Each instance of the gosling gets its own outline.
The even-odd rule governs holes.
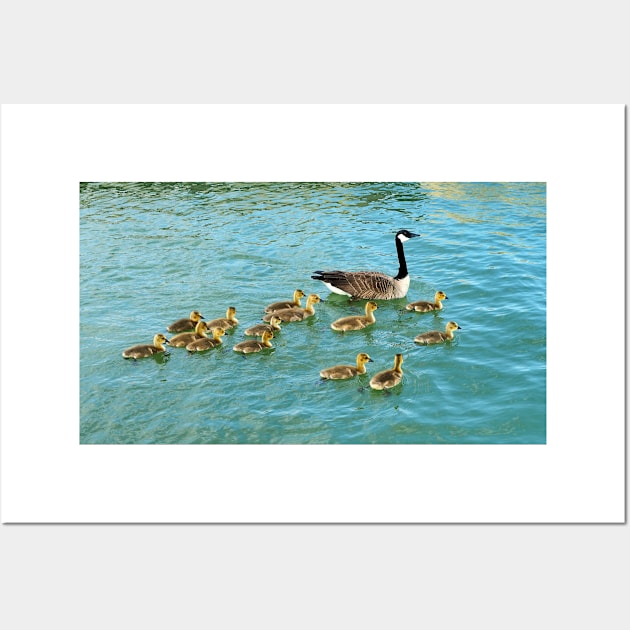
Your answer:
[[[338,331],[344,331],[359,330],[375,323],[375,318],[373,313],[378,307],[377,303],[369,300],[365,306],[365,316],[350,316],[341,318],[331,323],[331,329]]]
[[[195,327],[194,332],[179,333],[171,338],[170,343],[173,347],[184,347],[193,341],[203,338],[207,336],[208,326],[205,321],[199,321]]]
[[[379,390],[389,389],[394,387],[400,383],[402,379],[403,373],[401,366],[403,362],[403,358],[402,354],[396,354],[394,358],[394,365],[393,369],[382,371],[376,374],[370,379],[369,384],[372,389]]]
[[[366,373],[365,363],[373,361],[367,353],[358,353],[356,360],[356,367],[351,365],[337,365],[320,371],[320,377],[323,379],[339,380],[344,379],[348,379],[361,374],[361,375]]]
[[[296,289],[294,292],[292,301],[281,301],[270,304],[265,307],[265,313],[272,313],[272,312],[288,308],[292,308],[296,307],[301,308],[301,298],[305,297],[305,293],[300,289]]]
[[[310,294],[307,299],[305,308],[292,307],[292,308],[282,309],[273,313],[268,313],[263,317],[263,321],[270,322],[272,316],[275,316],[284,322],[302,321],[307,318],[313,316],[315,313],[313,305],[322,301],[319,295],[315,294]]]
[[[262,334],[262,340],[247,340],[236,344],[233,348],[234,352],[249,353],[258,352],[266,348],[272,348],[271,339],[274,337],[272,332],[267,331]]]
[[[450,321],[446,324],[446,332],[436,331],[431,331],[420,334],[414,338],[414,342],[425,345],[435,344],[453,340],[454,336],[453,331],[461,328],[456,322]]]
[[[419,312],[428,312],[438,310],[442,310],[443,306],[441,301],[448,299],[445,293],[441,291],[436,291],[434,298],[434,302],[424,301],[418,301],[407,304],[406,307],[407,310]]]
[[[169,344],[169,341],[164,334],[159,333],[154,336],[153,341],[153,345],[147,344],[134,346],[123,351],[122,354],[123,358],[128,359],[136,359],[149,357],[161,353],[165,352],[164,343]]]
[[[178,333],[182,332],[193,331],[195,327],[199,320],[204,319],[203,315],[197,310],[193,310],[190,314],[190,318],[186,318],[180,319],[167,326],[166,330],[169,332]]]
[[[185,349],[189,352],[200,352],[212,349],[222,344],[222,340],[221,337],[226,334],[224,329],[220,327],[213,328],[213,337],[211,338],[204,336],[187,344]]]
[[[226,330],[230,329],[234,327],[239,323],[235,316],[236,312],[236,307],[231,306],[227,309],[225,318],[218,318],[207,322],[208,329],[211,330],[216,327],[220,327]]]
[[[275,333],[281,330],[280,324],[282,320],[276,316],[272,316],[268,324],[260,324],[249,327],[251,328],[246,329],[244,334],[248,336],[261,336],[266,331]]]

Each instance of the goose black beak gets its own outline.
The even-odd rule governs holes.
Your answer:
[[[422,236],[420,234],[410,233],[409,232],[409,236],[410,238],[414,237],[418,237]]]

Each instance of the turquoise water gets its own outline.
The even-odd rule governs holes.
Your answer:
[[[84,183],[80,187],[81,323],[81,444],[332,443],[540,444],[546,442],[546,188],[544,183]],[[394,275],[398,268],[393,234],[402,227],[423,235],[404,244],[412,284],[406,299],[379,302],[374,326],[340,335],[329,328],[333,319],[363,312],[365,301],[350,302],[309,277],[316,269],[379,270]],[[207,319],[223,317],[229,305],[235,306],[240,324],[226,335],[222,349],[193,355],[174,347],[165,358],[128,361],[120,357],[123,348],[148,342],[173,321],[198,308]],[[319,294],[325,301],[315,307],[315,316],[303,322],[286,324],[273,341],[274,350],[244,357],[231,350],[248,326],[259,322],[266,303],[289,298],[297,287]],[[360,350],[372,355],[367,375],[346,381],[319,381],[319,369],[339,363],[353,363]],[[367,385],[371,374],[392,367],[395,353],[403,353],[403,383],[389,393],[373,391]],[[420,347],[412,341],[419,332],[443,328],[450,319],[462,326],[452,343]],[[442,312],[422,314],[403,310],[408,301],[432,298],[437,289],[449,295]]]

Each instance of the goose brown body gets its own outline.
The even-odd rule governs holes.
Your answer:
[[[199,339],[192,341],[186,345],[186,349],[190,352],[202,352],[216,347],[222,344],[221,336],[225,335],[225,329],[217,327],[212,330],[213,336],[211,337],[204,336]]]
[[[190,318],[183,318],[178,320],[167,326],[166,331],[176,333],[182,332],[193,331],[197,323],[202,319],[204,319],[203,315],[197,310],[193,310],[190,314]]]
[[[230,329],[234,327],[239,323],[235,316],[236,314],[236,307],[231,306],[227,309],[225,318],[218,318],[207,322],[207,326],[209,330],[220,327],[226,330]]]
[[[310,294],[307,299],[305,308],[301,308],[295,307],[286,309],[282,309],[273,313],[268,313],[263,317],[263,321],[268,322],[270,321],[272,316],[275,316],[284,322],[302,321],[303,320],[314,315],[315,313],[313,305],[322,301],[318,294]]]
[[[373,312],[379,307],[374,301],[368,301],[365,306],[365,315],[361,316],[349,316],[341,318],[331,323],[331,329],[338,331],[348,331],[362,329],[376,322]]]
[[[320,377],[324,379],[338,380],[351,378],[360,374],[365,374],[366,370],[365,363],[373,361],[367,353],[358,353],[356,361],[356,366],[350,365],[338,365],[320,370]]]
[[[208,327],[206,321],[200,321],[196,324],[194,332],[190,332],[180,333],[172,337],[169,344],[176,347],[186,347],[191,342],[203,338],[207,336]]]
[[[452,340],[454,337],[453,331],[461,328],[456,322],[450,321],[446,324],[446,331],[431,331],[420,334],[415,337],[414,341],[422,345],[430,345]]]
[[[247,340],[234,345],[233,350],[237,352],[246,353],[258,352],[266,348],[272,348],[271,340],[273,337],[273,332],[264,332],[261,340]]]
[[[443,308],[442,301],[448,298],[445,293],[441,291],[436,291],[433,302],[427,301],[418,301],[410,303],[406,305],[406,309],[411,311],[412,310],[418,312],[429,312],[437,310],[441,310]]]
[[[299,309],[301,306],[301,298],[305,296],[305,293],[301,289],[297,289],[294,291],[293,300],[291,301],[280,301],[270,304],[265,307],[265,313],[271,313],[282,309],[298,307]]]
[[[123,351],[122,354],[123,358],[130,359],[146,358],[157,354],[165,352],[164,344],[169,342],[165,335],[158,333],[153,337],[153,344],[142,344],[131,347]]]
[[[311,277],[324,283],[332,292],[360,299],[381,299],[385,300],[405,297],[408,291],[410,280],[403,248],[403,243],[411,238],[421,236],[405,230],[400,230],[396,233],[395,240],[399,263],[399,270],[397,275],[393,277],[381,272],[369,271],[315,271]]]
[[[396,354],[394,360],[394,368],[377,373],[370,379],[369,384],[372,389],[380,390],[393,388],[401,382],[403,374],[401,366],[402,366],[403,358],[402,354]]]

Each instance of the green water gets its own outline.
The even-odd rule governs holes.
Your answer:
[[[546,442],[546,186],[540,183],[85,183],[80,187],[81,279],[81,444],[335,443],[538,444]],[[393,275],[399,270],[393,234],[403,228],[423,235],[404,244],[411,280],[408,299],[380,301],[373,327],[340,335],[329,328],[333,319],[363,312],[365,301],[352,303],[309,277],[316,269],[379,270]],[[226,335],[222,349],[194,355],[173,347],[165,358],[131,361],[121,358],[123,348],[148,342],[171,322],[198,308],[207,319],[223,317],[229,305],[235,306],[240,324]],[[303,322],[286,324],[273,341],[275,349],[243,358],[231,349],[248,326],[259,322],[266,303],[289,298],[297,287],[319,294],[326,302],[315,306],[315,316]],[[319,381],[319,369],[339,363],[352,363],[360,350],[372,356],[367,375],[347,381]],[[389,393],[373,391],[367,385],[371,374],[392,367],[395,353],[404,354],[403,383]],[[412,341],[419,332],[443,328],[450,319],[462,326],[452,343],[422,348]],[[449,295],[442,312],[422,314],[403,310],[408,300],[431,299],[438,288]]]

